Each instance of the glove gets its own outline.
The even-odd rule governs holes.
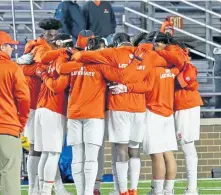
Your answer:
[[[40,67],[37,67],[36,71],[36,75],[41,78],[45,73],[46,75],[46,68],[42,66],[38,66]]]
[[[29,54],[24,54],[19,58],[17,59],[17,63],[21,65],[29,65],[33,63],[33,59],[34,57],[32,53],[27,53]]]
[[[111,90],[112,94],[116,94],[115,95],[123,93],[127,93],[127,89],[128,90],[126,85],[120,84],[116,84],[118,85],[110,86],[109,89]]]

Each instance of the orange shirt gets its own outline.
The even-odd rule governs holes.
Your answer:
[[[21,66],[30,90],[31,105],[30,107],[35,110],[37,106],[38,96],[40,91],[41,85],[41,79],[37,76],[36,75],[36,68],[41,64],[40,62],[42,57],[48,49],[52,49],[51,48],[44,39],[40,38],[39,39],[30,41],[26,44],[24,53],[29,53],[29,52],[33,53],[34,57],[34,64],[32,65],[23,65]]]
[[[45,53],[45,54],[42,58],[42,62],[48,63],[52,58],[53,55],[55,59],[49,63],[51,64],[48,68],[49,71],[50,69],[50,74],[48,71],[47,75],[43,75],[42,79],[43,81],[40,92],[38,98],[37,108],[46,108],[52,111],[63,115],[66,116],[67,112],[68,93],[67,89],[69,85],[69,76],[63,76],[65,75],[58,76],[57,72],[56,71],[56,66],[62,63],[67,62],[68,57],[67,54],[63,53],[63,55],[57,56],[57,54],[55,50],[54,52],[54,56],[52,50]]]
[[[134,67],[134,65],[127,65],[131,63],[130,55],[135,53],[136,48],[131,46],[127,46],[118,48],[113,48],[105,49],[98,51],[93,51],[79,52],[74,55],[74,59],[77,61],[81,61],[85,63],[98,63],[107,64],[115,67],[122,70],[124,69],[122,78],[120,82],[126,84],[135,83],[141,81],[145,78],[147,73],[144,69],[152,69],[157,62],[154,60],[150,61],[150,59],[157,59],[154,57],[158,56],[156,52],[152,51],[152,46],[145,45],[145,49],[148,50],[149,54],[145,59],[144,66]],[[143,112],[146,110],[145,93],[136,93],[133,88],[133,85],[128,85],[128,91],[131,93],[126,93],[118,95],[113,95],[109,92],[108,106],[109,110],[125,111],[132,112]],[[149,90],[152,89],[150,85]]]
[[[10,57],[6,54],[0,50],[0,79],[1,83],[0,92],[0,134],[5,134],[14,136],[18,137],[23,130],[25,126],[28,119],[28,115],[30,110],[30,102],[29,89],[27,84],[23,73],[20,67],[15,63],[11,61]]]
[[[200,94],[198,90],[198,83],[196,80],[196,85],[195,89],[188,88],[189,86],[183,89],[177,87],[175,93],[175,111],[187,109],[203,105],[203,103]],[[166,49],[157,51],[157,53],[167,60],[169,63],[174,65],[180,70],[182,70],[183,67],[185,62],[189,60],[187,54],[186,56],[186,51],[182,50],[180,47],[173,45],[166,47]]]

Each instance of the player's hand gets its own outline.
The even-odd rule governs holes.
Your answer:
[[[24,54],[20,57],[17,59],[17,63],[21,65],[29,65],[33,63],[33,59],[34,57],[32,53],[27,53],[29,54]]]
[[[42,66],[39,66],[36,70],[36,75],[41,78],[45,73],[46,75],[46,68]]]
[[[111,90],[112,94],[116,94],[115,95],[123,93],[127,93],[128,90],[126,85],[121,84],[117,84],[117,85],[110,86],[109,89]]]

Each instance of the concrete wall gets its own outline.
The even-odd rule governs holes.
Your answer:
[[[198,177],[201,178],[211,178],[211,170],[216,167],[221,167],[221,119],[201,119],[201,138],[200,140],[196,142],[196,145],[198,153],[199,160],[198,173]],[[142,164],[142,168],[141,172],[140,179],[143,180],[151,179],[151,162],[149,157],[142,155],[141,154]],[[185,178],[185,164],[182,152],[179,146],[179,151],[175,152],[175,156],[177,160],[178,170],[177,177],[178,179]],[[105,174],[111,174],[111,152],[110,143],[106,142],[105,151]]]

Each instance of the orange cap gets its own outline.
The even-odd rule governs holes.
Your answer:
[[[17,45],[19,44],[19,42],[12,39],[9,34],[3,31],[0,31],[0,45],[8,44]]]
[[[183,88],[195,81],[197,76],[197,71],[196,67],[191,64],[192,63],[187,63],[184,68],[182,72],[177,76],[177,80],[182,88]]]
[[[92,31],[88,30],[83,30],[79,33],[78,37],[75,47],[80,47],[81,49],[85,49],[86,45],[87,47],[88,39],[90,38],[94,38],[94,33]]]

